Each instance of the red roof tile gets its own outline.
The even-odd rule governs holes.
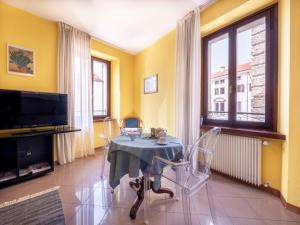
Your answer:
[[[238,66],[237,72],[241,72],[246,70],[250,70],[251,68],[251,64],[250,62],[248,63],[242,64]],[[219,71],[211,75],[212,78],[222,77],[223,76],[228,75],[228,69],[224,69],[224,70]]]

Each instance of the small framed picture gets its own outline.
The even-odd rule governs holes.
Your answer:
[[[34,60],[35,60],[34,54],[34,50],[14,45],[7,44],[7,72],[10,74],[20,75],[27,76],[34,76],[35,64]]]
[[[154,75],[152,75],[144,79],[144,94],[146,94],[157,93],[158,91],[158,75],[156,74]]]

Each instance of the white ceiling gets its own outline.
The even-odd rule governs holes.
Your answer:
[[[137,53],[154,42],[163,35],[175,28],[176,22],[191,10],[200,5],[206,5],[214,0],[1,0],[1,1],[39,16],[55,21],[62,21],[88,33],[94,37],[133,54]]]

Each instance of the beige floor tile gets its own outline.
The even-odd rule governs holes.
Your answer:
[[[107,208],[99,206],[93,205],[82,205],[76,212],[76,213],[68,222],[67,220],[67,225],[96,225],[100,224],[105,214],[106,214]]]
[[[130,210],[136,197],[136,192],[129,187],[129,181],[135,179],[124,176],[121,180],[121,184],[115,189],[112,195],[108,180],[109,163],[106,163],[104,178],[100,178],[100,168],[102,161],[102,156],[101,152],[97,152],[95,156],[76,160],[75,162],[60,166],[55,166],[54,172],[44,176],[5,188],[0,189],[0,202],[8,201],[39,192],[55,186],[60,186],[60,193],[63,205],[64,212],[67,224],[78,224],[91,225],[95,224],[116,225],[129,225],[144,224],[143,209],[143,204],[139,209],[136,220],[131,220],[129,217]],[[191,210],[195,224],[210,225],[300,225],[300,215],[290,212],[284,208],[279,199],[269,194],[219,175],[213,174],[211,179],[207,188],[209,195],[208,199],[206,189],[204,188],[197,192],[192,198]],[[170,198],[166,193],[161,195],[151,192],[150,205],[150,224],[157,225],[183,225],[184,223],[181,202]],[[175,185],[171,182],[163,178],[162,181],[162,186],[172,189],[175,193]]]
[[[93,188],[78,186],[60,186],[59,193],[60,191],[60,196],[63,203],[83,204],[85,204],[88,200],[89,196],[93,194],[94,190]]]

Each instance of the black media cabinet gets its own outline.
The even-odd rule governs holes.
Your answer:
[[[12,133],[6,133],[0,134],[0,187],[3,187],[42,175],[54,170],[54,135],[57,134],[73,132],[80,131],[80,129],[69,127],[62,128],[56,128],[49,130],[33,130],[24,132]],[[45,163],[49,165],[49,166],[42,169],[42,171],[35,170],[34,172],[28,172],[32,166],[39,163]],[[3,177],[4,172],[10,175],[10,179]]]

